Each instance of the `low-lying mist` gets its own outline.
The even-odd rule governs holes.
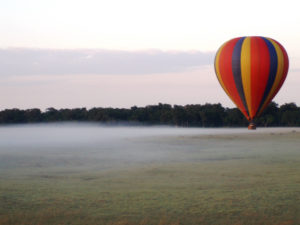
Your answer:
[[[70,167],[77,168],[81,167],[102,169],[130,165],[150,163],[173,162],[178,162],[190,160],[204,160],[223,157],[226,151],[245,151],[245,146],[238,146],[238,140],[234,135],[242,133],[254,133],[246,128],[182,128],[162,126],[145,127],[141,126],[106,126],[102,124],[94,123],[54,123],[50,124],[0,126],[0,168],[4,169],[19,168],[37,168]],[[232,135],[231,139],[226,140],[226,144],[222,139],[213,140],[209,137],[214,135]],[[285,131],[284,127],[280,129],[260,129],[254,132],[270,132]],[[233,145],[237,145],[236,149],[225,147],[229,140]],[[207,138],[203,138],[206,134]]]

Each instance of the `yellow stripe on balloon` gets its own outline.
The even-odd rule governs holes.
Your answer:
[[[276,93],[276,92],[278,89],[279,84],[283,77],[284,62],[284,58],[282,50],[276,42],[269,38],[267,38],[273,45],[277,54],[277,58],[278,62],[277,70],[275,80],[271,89],[265,101],[258,114],[258,117],[267,106],[270,101],[274,96]]]
[[[243,42],[241,50],[241,75],[243,87],[245,98],[247,105],[249,113],[250,118],[253,118],[254,114],[253,109],[252,111],[251,96],[251,39],[250,37],[246,37]]]

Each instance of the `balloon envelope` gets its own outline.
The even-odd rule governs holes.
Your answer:
[[[287,53],[280,43],[270,38],[255,36],[248,37],[239,37],[228,41],[221,46],[217,52],[215,58],[215,72],[220,83],[224,90],[249,121],[251,121],[260,114],[267,106],[280,89],[287,75],[289,63]]]

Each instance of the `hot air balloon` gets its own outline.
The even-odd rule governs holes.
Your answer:
[[[268,105],[280,89],[286,78],[289,66],[289,62],[287,53],[283,46],[277,41],[270,38],[258,36],[251,36],[247,37],[240,37],[229,40],[220,47],[215,56],[215,71],[220,84],[226,93],[240,110],[250,123],[248,129],[255,129],[254,119],[258,117]]]

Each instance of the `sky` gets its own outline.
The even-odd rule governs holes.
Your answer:
[[[180,1],[172,0],[104,0],[12,0],[6,1],[0,0],[0,110],[10,108],[36,108],[45,109],[51,107],[59,108],[96,107],[120,107],[143,106],[161,103],[184,105],[189,104],[221,103],[224,107],[234,107],[234,105],[223,91],[218,82],[213,67],[215,53],[224,42],[235,37],[256,35],[270,37],[280,42],[289,53],[290,67],[286,81],[274,101],[280,104],[294,102],[300,106],[300,47],[298,43],[300,39],[300,16],[297,1],[292,0],[280,1],[256,0],[248,1],[232,0],[220,1],[184,0]]]

